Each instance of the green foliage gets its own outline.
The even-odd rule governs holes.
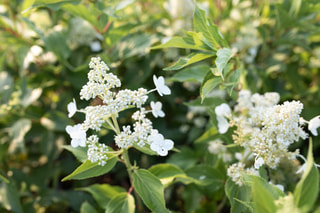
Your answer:
[[[159,179],[147,170],[141,169],[139,169],[133,173],[133,185],[136,191],[139,195],[143,201],[148,207],[150,209],[155,212],[170,212],[166,209],[165,205],[164,194],[164,188]]]
[[[215,1],[199,0],[194,4],[191,0],[179,1],[178,8],[170,1],[106,0],[20,0],[0,2],[0,208],[0,212],[93,212],[204,212],[271,212],[284,211],[319,212],[319,173],[316,163],[320,161],[320,156],[311,154],[319,152],[320,138],[309,134],[313,141],[293,144],[289,149],[299,148],[301,155],[308,155],[305,169],[301,178],[296,172],[301,163],[296,160],[284,161],[280,168],[260,167],[260,177],[243,173],[241,187],[228,176],[228,169],[245,150],[235,143],[234,126],[225,134],[219,134],[214,108],[222,103],[229,103],[230,107],[234,106],[240,89],[249,89],[252,93],[279,92],[282,102],[289,100],[299,100],[305,105],[302,115],[307,121],[319,114],[320,98],[319,85],[320,71],[320,21],[320,4],[317,0],[275,1]],[[103,167],[88,160],[88,148],[70,146],[70,138],[65,131],[66,126],[83,120],[85,115],[78,113],[71,120],[67,113],[67,104],[75,97],[79,108],[101,104],[99,98],[89,102],[79,99],[77,95],[86,81],[89,69],[88,62],[92,56],[100,56],[108,65],[112,73],[117,74],[123,83],[122,88],[135,89],[141,87],[153,89],[152,76],[164,75],[173,95],[161,98],[166,117],[153,120],[153,126],[175,142],[175,147],[168,157],[161,157],[148,146],[133,145],[129,150],[118,149],[114,143],[113,127],[107,123],[103,124],[104,131],[89,133],[99,134],[100,142],[109,147],[108,161]],[[121,126],[130,123],[129,109],[118,118]],[[211,144],[219,138],[226,150],[219,150]],[[253,164],[255,160],[242,154],[242,160]],[[159,96],[149,95],[150,101],[157,101]],[[283,192],[273,184],[284,185]],[[276,180],[270,184],[267,179]]]
[[[308,153],[308,158],[306,164],[305,170],[301,179],[297,185],[295,189],[293,194],[294,196],[296,206],[303,209],[303,210],[307,212],[311,210],[318,196],[319,190],[319,172],[315,166],[314,163],[312,151],[312,141],[310,138]]]

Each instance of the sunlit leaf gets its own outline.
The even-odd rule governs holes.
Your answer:
[[[229,60],[233,57],[233,53],[231,49],[227,48],[222,48],[224,49],[219,49],[217,52],[217,57],[215,63],[222,79],[224,79],[223,73],[224,73],[223,71]]]
[[[185,57],[180,58],[176,63],[171,66],[164,69],[165,70],[178,70],[189,65],[200,61],[213,56],[216,54],[212,53],[206,53],[202,52],[204,53],[192,53],[189,55]]]
[[[109,201],[107,207],[106,205],[106,209],[105,213],[134,213],[135,211],[135,204],[133,196],[131,194],[124,192],[118,194]]]
[[[303,208],[307,212],[312,209],[313,206],[317,198],[319,191],[319,172],[317,168],[315,167],[313,158],[312,149],[312,139],[310,138],[308,154],[305,170],[301,179],[298,183],[295,189],[293,194],[294,196],[295,203],[299,208]]]
[[[63,178],[62,181],[64,181],[74,179],[80,180],[98,176],[108,173],[115,165],[118,159],[117,155],[113,155],[115,156],[109,157],[109,158],[104,166],[100,166],[97,162],[95,163],[93,163],[89,160],[87,160],[82,164],[75,170],[69,175]]]
[[[94,198],[98,204],[101,208],[105,209],[109,201],[120,193],[125,192],[125,189],[119,186],[112,186],[108,184],[96,184],[80,189],[89,192]]]

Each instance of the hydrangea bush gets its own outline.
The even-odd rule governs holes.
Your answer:
[[[316,1],[268,1],[228,0],[224,1],[158,0],[110,0],[76,1],[64,0],[45,1],[39,0],[5,1],[0,4],[0,98],[0,212],[109,212],[235,212],[319,212],[319,158],[320,96],[318,83],[320,70],[319,33],[320,2]]]

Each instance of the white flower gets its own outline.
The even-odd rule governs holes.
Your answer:
[[[159,102],[155,102],[151,101],[150,106],[151,104],[152,112],[153,116],[157,118],[158,117],[164,117],[165,115],[165,114],[162,110],[162,103],[158,101]]]
[[[264,161],[262,157],[257,157],[259,158],[255,159],[255,161],[254,165],[255,169],[259,169],[264,163]]]
[[[69,113],[68,116],[70,118],[76,113],[77,109],[76,102],[74,98],[72,103],[71,101],[67,106],[67,109]]]
[[[318,135],[317,130],[318,127],[319,129],[320,125],[320,115],[318,116],[317,116],[310,120],[309,123],[308,128],[314,136],[317,136]]]
[[[156,87],[156,89],[158,92],[160,96],[166,95],[170,95],[171,93],[171,91],[168,86],[165,85],[164,77],[160,76],[158,79],[154,74],[153,76],[153,80]]]
[[[98,41],[92,41],[94,42],[90,43],[90,48],[92,52],[97,52],[101,51],[102,48],[100,42]]]
[[[151,143],[150,147],[151,149],[152,150],[156,152],[161,156],[165,156],[168,154],[168,150],[170,150],[173,148],[173,144],[174,144],[172,140],[166,139],[164,141],[164,139],[163,135],[156,132],[154,133],[152,133],[148,138],[148,139]]]
[[[229,117],[231,114],[231,110],[229,106],[227,104],[223,103],[215,108],[215,112],[217,116],[218,126],[218,130],[220,134],[222,134],[226,133],[229,127],[229,123],[226,117]]]
[[[72,140],[71,141],[71,145],[72,147],[76,147],[80,146],[85,147],[86,145],[86,132],[82,129],[82,125],[80,124],[76,124],[78,125],[72,126],[69,125],[66,127],[66,131],[70,136]]]

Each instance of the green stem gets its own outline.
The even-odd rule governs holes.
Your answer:
[[[134,167],[131,163],[129,158],[128,151],[127,149],[123,149],[122,155],[125,165],[126,166],[130,181],[131,187],[134,187],[133,186],[133,178],[132,178]],[[141,213],[142,211],[143,213],[143,205],[141,199],[135,190],[134,189],[134,193],[137,200],[137,207]],[[129,192],[130,191],[133,189],[131,188],[130,188]]]
[[[128,151],[127,149],[123,149],[122,156],[126,167],[128,172],[131,184],[132,184],[132,174],[133,166],[132,166],[130,161],[129,158]]]
[[[116,134],[119,135],[120,134],[120,130],[117,119],[116,120],[116,115],[112,115],[112,120],[116,129]]]

